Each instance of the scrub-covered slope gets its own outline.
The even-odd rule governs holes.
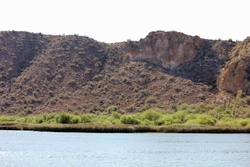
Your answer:
[[[189,36],[182,33],[157,31],[149,33],[149,35],[139,41],[130,41],[119,43],[110,44],[102,43],[90,38],[76,35],[64,36],[57,36],[37,34],[22,32],[0,32],[0,111],[3,113],[20,113],[24,114],[44,112],[59,112],[63,111],[72,112],[92,112],[96,113],[118,109],[123,112],[134,112],[144,110],[150,107],[169,108],[173,108],[180,104],[185,103],[193,104],[201,102],[212,103],[217,92],[216,80],[221,70],[229,59],[229,53],[236,43],[232,41],[217,41],[202,39],[197,36]]]

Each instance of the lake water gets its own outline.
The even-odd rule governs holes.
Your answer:
[[[77,167],[81,166],[88,167],[102,166],[107,167],[116,167],[120,166],[125,167],[161,167],[165,166],[178,167],[200,167],[216,167],[250,167],[250,134],[194,134],[152,133],[134,133],[130,134],[114,133],[65,133],[43,132],[21,131],[4,131],[0,130],[0,167],[37,167],[62,166]]]

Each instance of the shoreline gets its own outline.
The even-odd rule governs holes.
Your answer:
[[[66,132],[99,133],[250,133],[250,127],[223,127],[203,126],[155,126],[133,125],[115,125],[93,124],[79,124],[75,125],[67,124],[52,124],[48,125],[36,124],[11,123],[3,123],[1,124],[0,125],[0,130],[23,130],[27,131],[56,132]]]

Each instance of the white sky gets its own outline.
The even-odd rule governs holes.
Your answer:
[[[250,35],[250,0],[0,0],[1,7],[0,14],[0,31],[12,30],[19,31],[25,31],[38,33],[58,35],[59,34],[72,34],[85,35],[103,42],[115,42],[126,41],[127,39],[138,40],[145,37],[149,32],[158,30],[169,31],[175,30],[190,35],[197,35],[203,38],[212,39],[225,39],[242,40]]]

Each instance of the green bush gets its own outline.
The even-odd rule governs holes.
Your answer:
[[[120,122],[121,114],[117,113],[118,112],[113,112],[112,114],[105,119],[104,123],[111,124],[119,124]]]
[[[70,123],[71,116],[70,115],[65,113],[63,113],[59,114],[56,118],[56,121],[57,123],[68,124]]]
[[[215,121],[213,117],[208,115],[200,115],[198,116],[194,119],[190,119],[186,122],[189,124],[198,124],[208,126],[213,126],[215,123]]]
[[[0,116],[0,122],[11,122],[16,120],[15,117],[11,116]]]
[[[36,123],[38,123],[39,124],[44,122],[44,120],[42,116],[40,116],[36,118]]]
[[[147,120],[149,119],[143,119],[145,120],[141,121],[141,124],[144,125],[154,125],[154,122],[152,121]]]
[[[250,119],[239,119],[238,121],[239,125],[245,127],[249,125],[250,127]]]
[[[115,119],[120,119],[121,118],[121,114],[116,112],[112,112],[112,117]]]
[[[48,123],[53,122],[50,120],[54,119],[55,114],[49,114],[45,113],[45,114],[33,116],[34,117],[30,116],[27,116],[27,120],[25,120],[30,122],[31,124],[33,119],[34,120],[35,120],[36,123]]]
[[[70,120],[71,125],[72,124],[76,124],[81,122],[81,117],[79,116],[72,116]]]
[[[171,116],[167,115],[164,115],[155,121],[155,125],[169,125],[173,124],[173,118]]]
[[[220,120],[215,124],[218,126],[234,127],[250,127],[250,119],[234,118],[224,118]]]
[[[123,115],[120,120],[122,122],[120,123],[127,124],[136,124],[134,125],[139,124],[140,124],[140,121],[133,116],[131,115]]]
[[[146,119],[150,121],[155,121],[161,117],[162,115],[162,113],[154,111],[153,109],[150,109],[144,112],[143,113],[144,119]]]
[[[26,123],[33,123],[34,119],[32,116],[26,116],[26,118],[25,116],[23,120],[21,120],[21,122]]]
[[[91,117],[91,116],[87,114],[83,114],[82,116],[81,114],[81,123],[88,123],[92,122]]]
[[[237,125],[237,121],[236,123],[235,119],[231,118],[223,118],[219,120],[216,124],[218,126],[234,127],[238,126]]]
[[[171,116],[173,123],[177,123],[177,124],[181,123],[185,123],[187,121],[186,118],[186,112],[184,111],[179,111],[173,114],[171,114]]]
[[[226,107],[227,106],[221,105],[219,105],[215,107],[214,110],[218,113],[224,111],[225,111]]]

